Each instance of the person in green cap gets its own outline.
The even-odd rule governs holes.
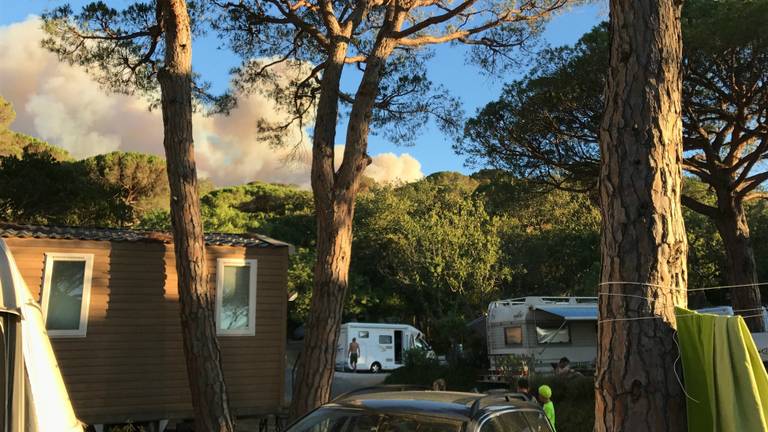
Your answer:
[[[547,385],[541,385],[538,389],[538,399],[542,406],[543,410],[551,425],[554,431],[556,432],[555,423],[555,410],[553,402],[551,400],[552,393],[552,389]]]

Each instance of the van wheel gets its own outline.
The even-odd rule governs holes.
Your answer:
[[[381,368],[382,370],[380,363],[376,362],[375,362],[371,365],[370,370],[370,372],[373,373],[377,373],[381,372]]]

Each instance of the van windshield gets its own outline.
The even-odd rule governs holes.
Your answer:
[[[432,350],[429,344],[423,339],[422,335],[418,335],[415,339],[414,343],[416,348],[428,351],[428,350]]]
[[[460,432],[463,423],[455,420],[429,417],[421,417],[406,415],[383,414],[362,410],[330,408],[321,408],[307,416],[291,427],[285,432]]]

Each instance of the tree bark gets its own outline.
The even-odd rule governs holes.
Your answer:
[[[601,239],[602,259],[602,285],[599,306],[598,352],[596,386],[596,431],[684,431],[686,426],[685,405],[682,389],[675,375],[674,363],[678,353],[673,337],[676,323],[673,306],[686,304],[686,262],[687,246],[680,201],[682,185],[681,59],[680,2],[673,0],[611,0],[611,46],[605,110],[600,129],[601,161],[600,191],[603,222]],[[626,320],[647,317],[651,319]]]
[[[321,93],[318,105],[313,144],[312,184],[317,219],[317,258],[314,271],[314,284],[302,355],[299,361],[291,409],[291,417],[296,418],[329,401],[345,295],[347,291],[352,242],[352,227],[356,197],[364,169],[372,162],[367,153],[369,126],[385,63],[394,48],[394,42],[379,37],[368,60],[350,112],[343,160],[338,170],[333,170],[335,131],[337,121],[340,79],[347,47],[345,43],[335,49],[323,74]],[[403,22],[396,19],[397,27]],[[394,26],[392,22],[384,25]]]
[[[727,263],[727,274],[729,284],[738,286],[731,288],[732,305],[736,313],[748,317],[744,319],[752,332],[761,332],[765,330],[762,316],[753,316],[761,313],[761,294],[756,282],[758,281],[755,261],[745,209],[741,200],[734,198],[729,190],[718,191],[718,213],[714,219],[716,226],[725,246]]]
[[[291,417],[295,419],[329,400],[335,363],[338,332],[341,322],[344,298],[348,282],[349,261],[351,250],[351,215],[347,223],[335,207],[334,178],[334,153],[340,84],[347,48],[346,44],[340,43],[335,49],[323,74],[314,130],[311,181],[316,211],[317,241],[312,298],[307,321],[303,349],[298,362],[290,411]]]
[[[161,90],[161,100],[164,129],[164,144],[171,197],[170,205],[180,303],[180,315],[187,372],[195,415],[196,431],[234,432],[234,423],[230,415],[213,314],[213,294],[208,285],[203,230],[201,219],[194,154],[192,125],[191,66],[191,39],[189,18],[185,0],[158,0],[157,8],[165,34],[165,64],[158,74]]]

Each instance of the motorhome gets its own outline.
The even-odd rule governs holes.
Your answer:
[[[416,348],[425,350],[432,355],[434,355],[422,332],[414,327],[404,324],[365,323],[352,322],[341,325],[339,341],[337,347],[336,366],[337,370],[347,370],[351,368],[348,348],[354,338],[361,349],[357,365],[357,370],[368,370],[375,373],[385,370],[396,369],[404,365],[404,352]]]
[[[510,358],[517,359],[523,363],[525,367],[540,372],[551,372],[552,364],[567,356],[571,362],[571,366],[577,369],[594,369],[597,352],[596,348],[597,332],[597,297],[525,297],[495,301],[489,305],[486,327],[488,351],[492,370],[498,370],[506,367]]]
[[[534,371],[540,373],[553,373],[553,366],[561,357],[568,357],[573,369],[584,371],[594,371],[597,353],[597,326],[598,310],[597,297],[524,297],[492,302],[489,306],[486,324],[487,344],[492,376],[500,374],[513,363],[516,368],[513,373],[522,373]],[[768,363],[768,333],[753,333],[753,337],[764,363]],[[718,306],[696,310],[697,312],[732,316],[734,312],[730,306]],[[764,309],[764,320],[768,329],[768,311]]]

